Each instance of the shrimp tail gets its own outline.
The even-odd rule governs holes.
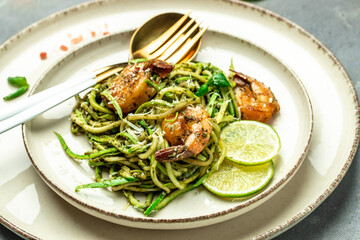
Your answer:
[[[174,66],[174,65],[166,63],[166,62],[156,59],[152,59],[154,60],[150,60],[150,65],[153,71],[158,74],[161,78],[164,78],[173,70]]]
[[[188,158],[194,155],[188,148],[187,146],[183,145],[177,145],[179,146],[174,146],[167,148],[159,150],[156,152],[155,153],[155,159],[160,162],[164,162],[175,161],[183,159]]]
[[[251,83],[255,81],[255,79],[249,76],[239,72],[233,70],[229,70],[231,71],[235,74],[234,77],[234,81],[238,86],[243,87],[246,85]]]

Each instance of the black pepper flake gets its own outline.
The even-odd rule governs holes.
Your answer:
[[[207,136],[207,133],[205,132],[204,131],[201,135],[201,136],[204,140]]]

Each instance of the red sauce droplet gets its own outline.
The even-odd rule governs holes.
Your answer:
[[[60,48],[61,50],[66,51],[68,50],[68,47],[64,45],[61,45]]]
[[[40,58],[43,60],[45,60],[47,57],[47,53],[45,52],[41,52],[40,54]]]
[[[81,35],[78,37],[74,37],[76,38],[71,39],[71,43],[76,44],[77,44],[83,41],[83,36]]]

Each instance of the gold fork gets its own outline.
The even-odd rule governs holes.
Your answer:
[[[133,59],[139,58],[154,59],[154,58],[169,62],[170,63],[176,63],[188,61],[191,53],[195,54],[195,47],[199,42],[201,37],[205,32],[207,30],[207,26],[201,29],[199,27],[201,23],[196,23],[195,19],[189,18],[190,12],[189,12],[183,16],[161,35],[144,47],[131,54]],[[134,39],[140,28],[134,33],[130,46],[132,46]],[[143,27],[147,24],[145,23],[142,27]]]

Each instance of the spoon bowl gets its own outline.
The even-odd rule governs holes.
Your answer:
[[[159,37],[178,21],[185,14],[177,13],[163,13],[152,18],[146,22],[140,27],[136,30],[132,36],[130,43],[130,55],[131,59],[140,58],[146,58],[146,56],[142,56],[137,53],[138,51]],[[191,61],[195,57],[199,50],[201,45],[201,37],[198,42],[197,42],[180,62],[186,62]],[[184,23],[185,24],[192,19],[188,18]],[[198,28],[194,34],[196,34],[200,29]]]

